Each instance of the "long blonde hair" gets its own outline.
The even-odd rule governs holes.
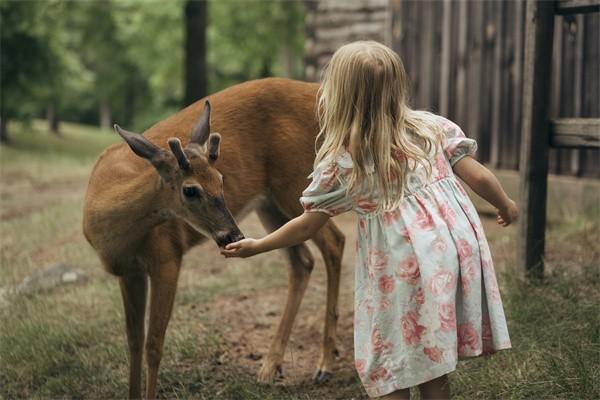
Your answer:
[[[412,110],[407,103],[407,77],[400,57],[391,49],[375,41],[358,41],[343,46],[336,51],[323,72],[317,107],[320,131],[315,142],[323,141],[317,151],[314,167],[329,156],[334,159],[347,149],[351,156],[354,166],[348,180],[349,193],[366,182],[370,194],[376,186],[381,189],[377,200],[377,210],[392,210],[400,204],[406,184],[405,179],[407,172],[412,171],[421,163],[430,174],[432,169],[430,153],[439,143],[440,135],[436,116],[428,112]],[[375,174],[368,174],[368,165],[372,165]]]

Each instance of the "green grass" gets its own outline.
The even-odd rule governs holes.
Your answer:
[[[12,126],[13,147],[0,148],[0,287],[11,286],[48,264],[65,261],[84,271],[90,278],[87,284],[61,288],[29,297],[11,297],[8,304],[0,305],[0,398],[122,398],[127,392],[127,352],[120,294],[115,278],[104,272],[96,256],[81,234],[81,211],[87,179],[96,156],[109,144],[118,141],[116,134],[66,123],[60,139],[45,132],[41,124],[35,123],[32,130],[16,125]],[[600,399],[600,274],[598,268],[600,242],[598,221],[572,214],[577,205],[573,205],[570,216],[550,225],[547,237],[548,275],[542,283],[534,284],[523,282],[513,268],[516,229],[492,232],[489,236],[497,261],[504,303],[514,349],[489,358],[465,361],[451,377],[452,391],[457,399]],[[365,399],[366,395],[353,371],[338,375],[324,387],[309,384],[264,386],[255,384],[255,373],[221,357],[229,347],[217,314],[211,313],[211,305],[218,296],[231,296],[252,290],[268,290],[285,287],[287,282],[281,259],[264,257],[262,268],[227,266],[212,272],[196,268],[204,256],[195,250],[185,260],[185,276],[180,285],[173,317],[169,327],[159,377],[159,395],[168,398],[226,399]],[[322,305],[319,301],[306,298],[302,306]]]

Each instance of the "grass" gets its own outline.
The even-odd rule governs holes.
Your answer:
[[[115,279],[103,271],[96,256],[81,235],[81,210],[87,179],[95,158],[105,146],[118,140],[116,135],[88,127],[66,124],[61,138],[46,133],[40,123],[31,127],[11,126],[14,144],[0,151],[0,287],[13,286],[35,271],[55,262],[64,261],[84,271],[91,278],[83,285],[64,287],[29,297],[14,297],[0,307],[0,398],[122,398],[127,392],[127,354],[120,294]],[[600,399],[600,272],[598,268],[600,249],[599,221],[573,214],[573,205],[569,216],[550,226],[547,237],[548,272],[545,281],[535,284],[524,282],[513,269],[517,229],[490,231],[488,236],[495,255],[509,327],[514,348],[488,359],[465,361],[451,377],[452,390],[456,399]],[[159,395],[166,398],[231,399],[362,399],[367,398],[350,364],[342,365],[331,383],[318,387],[305,380],[297,384],[265,386],[255,383],[256,369],[250,369],[229,358],[231,344],[215,304],[216,299],[251,293],[261,296],[276,289],[283,301],[287,281],[283,257],[273,254],[254,261],[234,262],[198,269],[206,254],[194,249],[186,258],[173,317],[167,335],[159,379]],[[302,308],[321,315],[324,293],[320,272],[315,269],[309,290],[317,290],[319,299],[306,298]],[[343,301],[351,303],[352,287],[343,287]],[[262,264],[262,268],[248,268],[247,263]],[[297,323],[291,339],[302,329]]]

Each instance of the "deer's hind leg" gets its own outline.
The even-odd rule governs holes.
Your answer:
[[[345,241],[345,237],[342,233],[330,219],[312,238],[322,254],[325,263],[327,275],[327,295],[325,319],[324,332],[320,358],[315,373],[313,377],[316,382],[321,383],[331,378],[333,363],[338,353],[336,342],[337,338],[336,334],[338,315],[338,304],[342,258]]]
[[[142,397],[141,387],[142,381],[142,367],[144,340],[144,330],[145,310],[147,295],[147,276],[141,272],[131,275],[126,275],[119,278],[125,313],[126,324],[129,353],[130,370],[129,379],[129,398],[138,399]]]
[[[283,315],[267,355],[258,374],[258,381],[264,383],[272,382],[277,372],[281,373],[281,366],[293,324],[309,281],[314,264],[314,259],[305,243],[285,249],[290,262],[290,268],[288,278],[288,295]],[[259,207],[256,211],[262,223],[269,232],[274,231],[290,220],[270,202]]]

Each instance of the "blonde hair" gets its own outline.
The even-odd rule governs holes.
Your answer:
[[[351,156],[354,166],[348,180],[348,193],[354,191],[365,181],[370,194],[376,186],[381,190],[376,201],[378,211],[394,209],[401,203],[406,184],[405,179],[407,172],[412,171],[421,163],[430,174],[432,169],[429,153],[438,146],[440,138],[437,117],[429,112],[412,110],[407,103],[407,77],[400,57],[391,49],[374,41],[358,41],[343,46],[336,51],[323,72],[317,107],[320,131],[315,142],[323,141],[317,152],[314,167],[328,157],[338,158],[346,147]],[[375,174],[368,174],[368,164],[373,166]]]

